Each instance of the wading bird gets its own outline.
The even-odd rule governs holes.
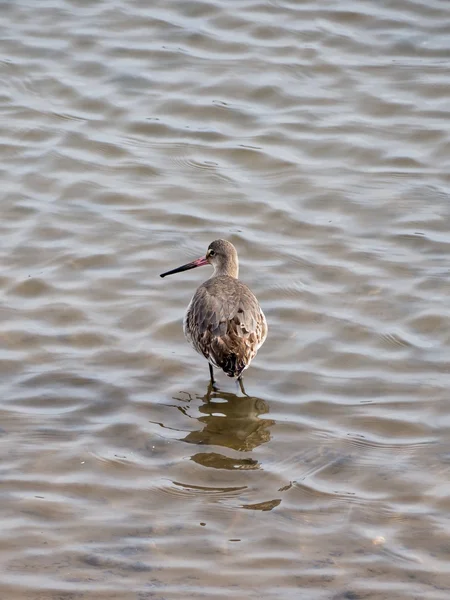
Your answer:
[[[255,296],[247,286],[238,280],[238,256],[235,247],[228,241],[220,239],[214,241],[209,245],[206,256],[162,274],[162,277],[205,265],[211,265],[214,269],[213,275],[198,288],[190,302],[183,323],[184,334],[194,349],[208,360],[212,385],[216,384],[212,367],[220,368],[230,377],[236,378],[243,392],[242,376],[266,338],[268,329],[266,319]]]

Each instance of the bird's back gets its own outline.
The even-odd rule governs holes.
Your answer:
[[[203,283],[197,290],[190,303],[184,321],[184,333],[197,352],[203,355],[213,365],[220,368],[229,376],[239,376],[249,365],[267,336],[267,325],[265,317],[256,298],[249,288],[237,279],[226,275],[220,275],[212,278]]]

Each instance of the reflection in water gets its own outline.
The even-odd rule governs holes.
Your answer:
[[[251,510],[270,511],[275,508],[281,503],[281,499],[275,499],[273,500],[267,501],[254,504],[250,504],[244,505],[240,508],[248,509],[246,510]]]
[[[238,396],[233,393],[214,390],[209,386],[207,393],[202,397],[203,403],[198,409],[202,415],[198,419],[203,426],[201,430],[190,432],[183,440],[189,443],[198,444],[217,445],[236,450],[247,452],[270,440],[270,427],[276,422],[268,419],[260,419],[258,416],[269,412],[268,402],[260,398],[249,396]],[[222,469],[258,469],[259,465],[257,461],[249,457],[229,457],[216,452],[195,453],[190,459],[204,466]]]

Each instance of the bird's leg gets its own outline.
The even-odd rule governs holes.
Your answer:
[[[241,374],[237,379],[237,383],[239,386],[242,393],[246,396],[248,395],[246,394],[243,382],[243,378]]]
[[[215,381],[214,376],[212,364],[208,363],[209,365],[210,376],[210,380],[211,386],[213,391],[216,391]]]

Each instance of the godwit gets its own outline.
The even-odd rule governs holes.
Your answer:
[[[206,256],[162,274],[161,277],[209,264],[215,269],[213,275],[198,288],[190,302],[183,323],[184,334],[194,349],[208,360],[211,380],[211,385],[215,385],[213,366],[221,369],[230,377],[236,377],[243,392],[242,377],[243,371],[248,367],[266,338],[268,329],[265,317],[255,296],[247,286],[238,280],[238,256],[235,247],[228,241],[220,239],[214,241],[209,245]]]

